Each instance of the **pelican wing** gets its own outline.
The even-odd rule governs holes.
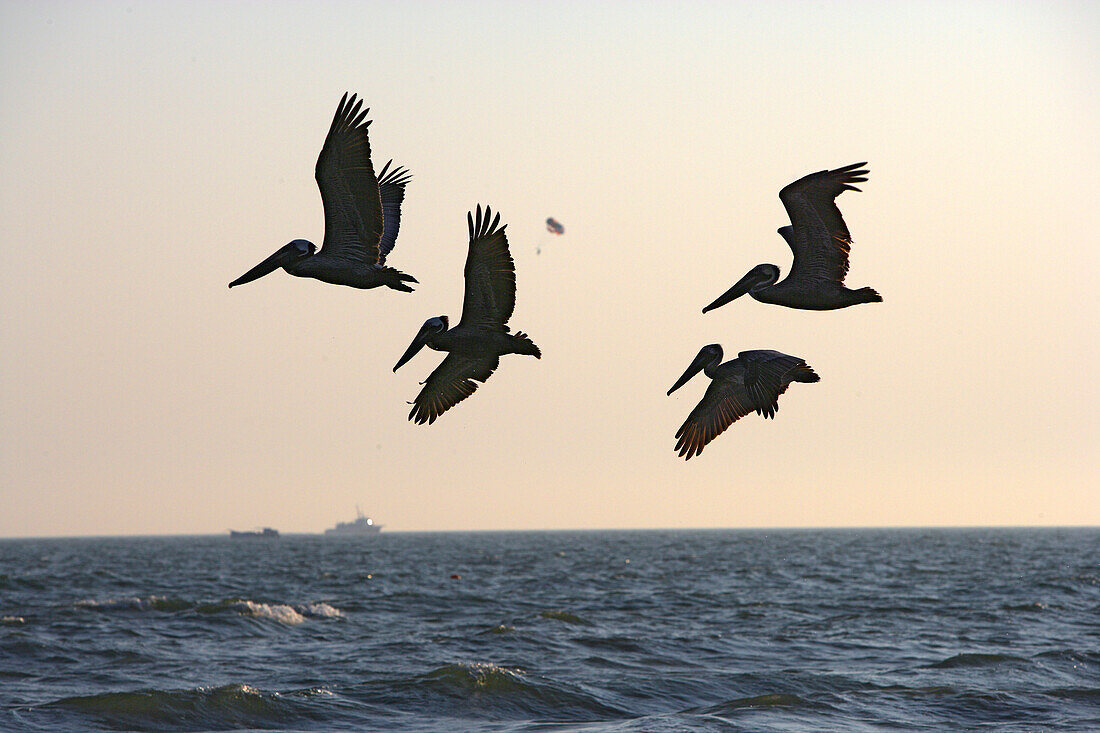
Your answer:
[[[490,207],[486,207],[483,215],[479,204],[475,219],[472,212],[468,213],[469,240],[469,251],[464,271],[465,287],[461,324],[476,325],[508,329],[505,325],[513,313],[515,304],[516,283],[514,262],[510,254],[504,226],[499,226],[499,212],[493,219]]]
[[[499,357],[492,356],[473,358],[451,352],[429,376],[414,402],[408,418],[418,424],[432,423],[444,412],[476,391],[479,382],[484,382],[492,375],[499,363]]]
[[[675,449],[686,460],[702,452],[705,446],[729,427],[732,423],[756,409],[751,395],[741,380],[737,376],[712,380],[703,398],[692,411],[675,436],[678,440]]]
[[[389,160],[378,175],[378,185],[382,208],[384,225],[379,248],[380,250],[379,264],[384,264],[386,257],[393,249],[400,227],[401,207],[405,194],[405,187],[411,178],[411,174],[403,166],[388,170],[393,160]]]
[[[845,190],[861,191],[852,184],[865,181],[868,170],[861,168],[866,162],[849,165],[831,171],[827,170],[810,174],[784,187],[779,195],[792,223],[791,227],[783,227],[779,231],[793,251],[794,259],[790,276],[796,278],[823,279],[841,283],[847,273],[851,236],[835,202],[836,197]]]
[[[316,165],[316,178],[321,194],[325,215],[325,236],[320,253],[368,265],[378,264],[380,257],[379,247],[383,231],[383,212],[378,183],[372,164],[368,130],[371,120],[364,120],[370,109],[361,110],[362,100],[356,101],[356,94],[350,97],[345,93],[338,107]]]
[[[771,350],[753,350],[739,353],[737,358],[746,362],[744,383],[754,409],[765,418],[773,418],[778,409],[778,397],[785,392],[792,381],[818,381],[819,377],[802,359]]]

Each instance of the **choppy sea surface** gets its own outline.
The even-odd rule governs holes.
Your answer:
[[[231,540],[227,537],[0,540],[0,730],[224,731],[231,730],[372,731],[709,731],[1100,730],[1100,529],[976,529],[972,530],[789,530],[386,534],[361,539],[286,536],[277,540]]]

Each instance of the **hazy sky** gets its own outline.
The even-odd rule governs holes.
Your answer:
[[[1094,203],[1100,190],[1100,5],[1093,3],[572,3],[50,3],[0,2],[0,536],[216,532],[265,524],[287,531],[317,531],[353,515],[356,502],[393,530],[435,529],[1100,523],[1098,350],[1100,241]],[[375,166],[392,157],[413,171],[392,265],[419,278],[418,292],[360,291],[276,273],[230,292],[227,283],[294,237],[322,241],[324,220],[312,169],[341,93],[355,91],[370,105]],[[530,333],[544,358],[506,356],[492,379],[430,427],[407,422],[407,404],[443,355],[425,350],[395,375],[390,370],[426,317],[461,314],[467,211],[480,201],[502,212],[517,268],[518,294],[512,328]],[[704,316],[699,310],[759,262],[790,268],[779,188],[806,173],[866,160],[872,173],[862,191],[838,199],[854,238],[848,285],[875,287],[886,302],[829,312],[793,311],[744,298]],[[769,347],[805,358],[822,382],[791,385],[773,422],[746,416],[687,464],[675,455],[673,434],[707,387],[702,375],[668,398],[666,392],[702,346],[713,341],[727,352]],[[547,215],[566,225],[564,238],[544,232]]]

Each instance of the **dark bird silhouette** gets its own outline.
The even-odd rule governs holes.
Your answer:
[[[389,170],[390,160],[377,177],[372,164],[368,130],[371,120],[364,120],[370,109],[360,110],[363,102],[345,93],[339,104],[316,165],[315,175],[320,190],[325,216],[325,236],[320,251],[312,242],[302,239],[293,240],[230,284],[230,288],[255,280],[281,267],[290,275],[314,278],[328,283],[366,289],[383,286],[410,293],[408,282],[417,282],[413,277],[385,265],[386,258],[394,246],[400,226],[400,209],[410,175],[403,167]]]
[[[853,183],[866,181],[865,162],[810,174],[784,187],[779,194],[792,224],[779,228],[778,232],[792,249],[794,256],[792,267],[786,278],[778,282],[780,271],[775,264],[758,264],[730,289],[703,309],[704,313],[719,307],[747,293],[760,302],[811,310],[832,310],[862,303],[883,301],[881,297],[873,288],[848,289],[842,284],[848,269],[851,236],[834,199],[845,190],[861,191]]]
[[[487,206],[483,215],[479,204],[475,218],[468,212],[469,250],[464,272],[465,290],[461,320],[452,330],[446,315],[428,319],[393,369],[397,370],[426,345],[433,350],[450,352],[425,381],[409,415],[417,424],[432,423],[444,412],[473,393],[481,382],[485,382],[497,368],[500,355],[515,353],[542,357],[539,348],[522,331],[511,335],[507,322],[514,311],[516,287],[514,262],[509,252],[504,226],[499,226],[499,212],[490,224],[491,210]]]
[[[701,370],[712,380],[703,398],[692,411],[675,436],[678,440],[675,449],[686,460],[702,452],[704,447],[737,420],[754,411],[766,418],[772,418],[778,410],[778,398],[792,382],[817,382],[821,379],[802,359],[771,350],[741,351],[736,359],[721,364],[723,349],[719,344],[710,344],[702,348],[690,366],[668,391],[668,395],[682,386]]]

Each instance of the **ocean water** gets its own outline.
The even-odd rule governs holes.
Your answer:
[[[216,731],[239,730],[366,731],[747,731],[1100,730],[1100,529],[977,529],[973,530],[673,531],[390,534],[353,540],[291,535],[272,541],[215,537],[0,540],[0,731]]]

